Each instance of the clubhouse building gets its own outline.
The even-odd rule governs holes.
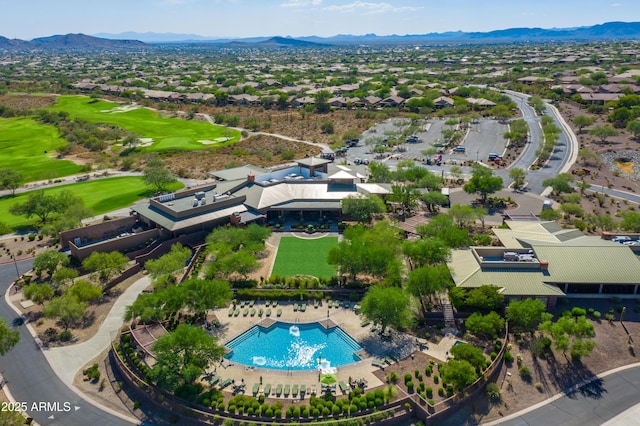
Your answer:
[[[243,226],[253,222],[273,225],[280,224],[284,227],[297,223],[310,223],[321,224],[337,231],[337,223],[342,217],[341,200],[347,197],[363,197],[369,194],[383,196],[392,192],[389,184],[365,183],[366,176],[347,166],[336,165],[329,160],[316,157],[308,157],[277,169],[265,169],[250,165],[212,172],[215,182],[173,193],[150,198],[147,203],[132,207],[130,217],[64,232],[60,234],[62,247],[69,248],[74,256],[84,260],[92,251],[104,251],[121,250],[137,246],[150,240],[172,240],[182,236],[208,232],[218,226],[230,223],[237,226]]]

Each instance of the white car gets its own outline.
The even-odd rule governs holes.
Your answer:
[[[632,241],[632,238],[628,236],[616,236],[612,238],[611,241],[619,243],[622,243]]]

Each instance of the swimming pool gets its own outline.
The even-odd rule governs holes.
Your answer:
[[[332,368],[361,360],[355,353],[363,348],[359,344],[338,327],[326,329],[318,323],[304,324],[294,324],[277,322],[266,328],[256,325],[224,346],[232,350],[224,357],[231,361],[250,366],[283,370],[312,370],[318,368],[319,361],[324,371]]]

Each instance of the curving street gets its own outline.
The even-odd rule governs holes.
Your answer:
[[[561,130],[557,145],[551,157],[543,167],[537,170],[528,170],[537,157],[535,152],[542,145],[542,131],[540,125],[540,118],[528,103],[529,96],[504,89],[504,93],[517,103],[530,130],[530,138],[519,158],[506,169],[497,171],[496,174],[502,177],[504,182],[511,182],[507,172],[512,168],[517,167],[527,170],[527,191],[544,195],[546,189],[542,183],[546,179],[554,177],[567,170],[575,162],[577,141],[571,130],[555,107],[547,104],[547,115],[553,118],[555,123]]]
[[[640,366],[636,365],[632,367],[623,367],[600,375],[590,382],[576,386],[541,403],[497,421],[486,423],[485,426],[520,426],[537,425],[558,426],[562,425],[591,426],[601,425],[606,422],[611,425],[625,425],[640,424],[640,418],[624,416],[627,409],[632,415],[637,409],[636,404],[640,403]]]
[[[97,425],[129,425],[134,424],[93,405],[71,389],[56,375],[25,325],[20,325],[20,341],[12,350],[0,358],[0,371],[8,388],[16,402],[26,403],[28,415],[41,425],[79,426],[88,424]],[[33,258],[15,263],[0,264],[0,290],[4,296],[10,285],[17,277],[16,266],[21,275],[31,269]],[[10,323],[20,324],[20,317],[7,303],[3,296],[0,302],[0,314]]]

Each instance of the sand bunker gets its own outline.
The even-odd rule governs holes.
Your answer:
[[[153,138],[138,138],[139,144],[135,145],[138,147],[147,147],[152,145],[154,141]]]
[[[198,140],[198,142],[202,144],[207,145],[215,144],[225,142],[231,139],[227,137],[220,137],[213,140]]]
[[[129,104],[131,105],[123,105],[112,108],[114,109],[107,110],[103,110],[100,112],[109,113],[115,113],[126,112],[138,109],[141,107],[137,105]]]

